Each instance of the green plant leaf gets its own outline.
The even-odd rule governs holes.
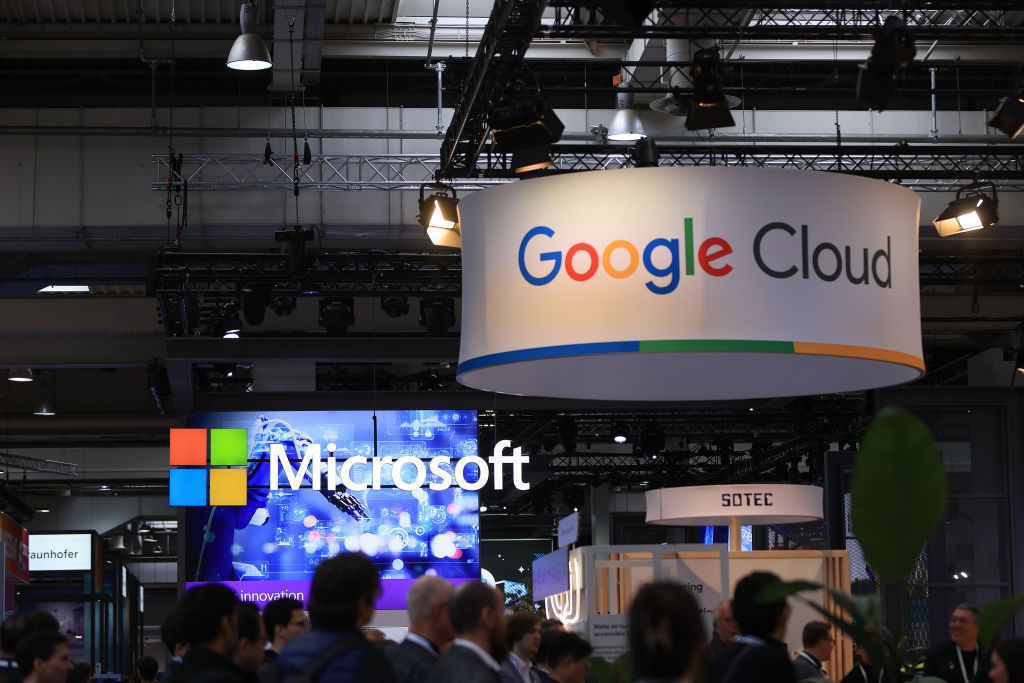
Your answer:
[[[979,641],[983,650],[988,651],[995,640],[1006,624],[1024,605],[1024,595],[1018,594],[998,601],[986,604],[981,608],[978,617],[978,621],[980,629]]]
[[[829,593],[840,607],[846,611],[853,620],[863,625],[876,622],[861,607],[861,603],[855,598],[833,587],[810,581],[796,580],[798,581],[781,581],[767,585],[758,593],[758,599],[763,602],[774,602],[792,596],[799,596],[800,593],[818,591],[825,591]]]
[[[898,581],[910,574],[923,547],[943,518],[948,498],[948,483],[939,451],[927,426],[903,408],[885,407],[875,418],[864,437],[855,462],[851,489],[853,530],[872,569],[883,578]]]

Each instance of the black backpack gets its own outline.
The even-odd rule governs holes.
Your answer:
[[[282,683],[314,683],[325,667],[334,659],[365,644],[357,638],[342,640],[327,649],[300,673],[290,678]]]

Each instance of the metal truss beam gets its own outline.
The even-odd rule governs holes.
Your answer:
[[[900,11],[887,9],[888,2],[789,2],[766,6],[762,3],[748,2],[699,3],[686,0],[656,2],[657,6],[641,27],[618,25],[579,2],[554,1],[550,3],[555,9],[552,22],[541,27],[538,35],[547,38],[575,38],[628,39],[634,37],[714,38],[729,40],[869,40],[874,30],[890,14],[899,14],[914,30],[919,40],[966,41],[1015,41],[1024,35],[1024,27],[1009,25],[1007,13],[1020,7],[1011,2],[993,2],[967,5],[963,2],[909,2]]]
[[[441,163],[438,176],[448,178],[473,176],[476,162],[488,133],[486,117],[489,106],[486,96],[487,85],[522,63],[525,54],[540,24],[548,0],[496,0],[465,82],[463,89],[441,147]]]
[[[59,474],[76,477],[79,473],[79,465],[75,463],[42,459],[8,453],[0,453],[0,466],[40,472]]]
[[[739,166],[841,172],[904,183],[919,191],[948,191],[980,179],[995,181],[1002,191],[1024,191],[1024,147],[1016,145],[959,145],[905,144],[890,146],[871,145],[761,144],[703,143],[699,144],[659,147],[662,166]],[[432,155],[338,155],[314,157],[313,163],[304,170],[299,190],[322,191],[359,190],[416,190],[440,171],[440,158]],[[165,192],[169,177],[173,184],[187,183],[189,191],[292,190],[291,167],[278,157],[268,167],[259,155],[206,155],[184,155],[181,173],[171,173],[166,156],[153,156],[157,177],[151,189]],[[555,146],[552,157],[557,170],[563,172],[626,168],[634,165],[630,146],[597,144]],[[489,155],[481,177],[458,179],[451,182],[464,192],[513,181],[509,155]]]

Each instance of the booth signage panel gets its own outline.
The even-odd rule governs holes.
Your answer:
[[[558,547],[563,548],[578,542],[579,526],[579,513],[575,512],[559,520],[558,529]]]
[[[0,515],[0,528],[2,528],[2,536],[4,551],[4,562],[6,574],[13,577],[22,582],[27,582],[29,578],[29,535],[27,530],[12,518],[6,515]]]
[[[93,548],[93,538],[91,534],[33,534],[30,538],[29,569],[33,572],[58,571],[88,571],[92,570]]]
[[[549,554],[534,560],[532,566],[533,588],[533,600],[537,601],[569,590],[569,553],[568,548],[561,548]]]
[[[854,391],[911,381],[923,373],[919,308],[918,249],[919,198],[911,190],[880,181],[840,174],[772,169],[660,167],[586,172],[526,181],[476,193],[462,201],[463,287],[459,382],[475,388],[516,394],[589,399],[656,400],[755,398]]]
[[[740,484],[713,486],[692,486],[650,490],[646,494],[647,511],[646,520],[649,524],[685,526],[724,525],[735,519],[745,524],[793,524],[823,519],[823,492],[821,487],[783,484]]]

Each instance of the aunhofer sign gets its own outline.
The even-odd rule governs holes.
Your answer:
[[[851,391],[909,381],[923,373],[920,332],[917,233],[920,199],[910,190],[878,181],[840,174],[741,168],[678,168],[666,167],[580,173],[528,181],[476,193],[461,202],[464,276],[459,380],[467,386],[510,393],[594,399],[727,399]]]
[[[93,549],[93,538],[91,534],[30,534],[29,567],[30,572],[49,571],[88,571],[92,569]]]

